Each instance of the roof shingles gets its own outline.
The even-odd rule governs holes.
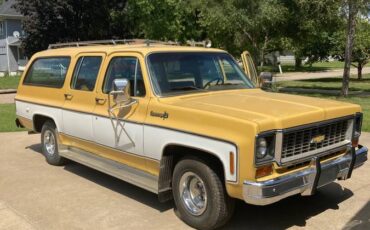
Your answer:
[[[14,0],[5,0],[2,2],[4,3],[0,5],[0,16],[23,16],[12,6],[17,2]]]

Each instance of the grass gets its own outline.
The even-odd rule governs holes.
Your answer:
[[[20,79],[20,76],[7,76],[3,77],[0,77],[0,89],[16,89],[18,88],[18,84]]]
[[[347,98],[335,96],[331,96],[323,94],[313,93],[315,94],[299,93],[292,93],[295,94],[304,95],[306,96],[317,97],[347,102],[361,105],[364,114],[363,127],[363,131],[370,132],[370,96],[367,94],[370,93],[370,74],[363,75],[364,79],[360,81],[356,79],[351,79],[350,86],[350,91],[358,91],[365,92],[365,95],[355,95],[347,97]],[[289,81],[276,83],[279,87],[294,88],[317,89],[341,90],[341,78],[325,78],[323,79],[316,79],[296,81]]]
[[[322,78],[320,79],[314,79],[295,81],[288,81],[278,82],[277,85],[278,87],[291,88],[318,89],[327,90],[340,90],[342,85],[342,78]],[[350,81],[350,91],[358,91],[370,93],[370,74],[364,74],[362,80],[358,80],[356,76],[352,76],[351,80]]]
[[[9,132],[20,131],[24,131],[24,129],[16,127],[15,121],[16,117],[15,112],[15,104],[0,104],[0,132]]]
[[[312,66],[307,65],[303,65],[300,67],[296,69],[294,65],[295,64],[288,64],[282,65],[282,69],[283,73],[288,72],[311,72],[324,71],[336,69],[343,69],[344,67],[344,62],[336,61],[327,62],[323,61],[325,62],[317,62],[312,64]],[[263,67],[258,67],[259,72],[260,71],[273,72],[279,72],[279,70],[277,66],[265,66]],[[369,62],[366,66],[366,67],[370,67],[370,63]],[[352,66],[351,66],[351,68],[356,68]]]

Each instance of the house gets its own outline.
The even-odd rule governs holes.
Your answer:
[[[14,75],[18,72],[23,70],[27,62],[27,59],[24,54],[24,51],[21,47],[21,42],[20,38],[24,36],[24,32],[22,28],[22,23],[23,17],[13,6],[16,1],[14,0],[4,0],[0,7],[0,76],[4,76],[5,74]]]

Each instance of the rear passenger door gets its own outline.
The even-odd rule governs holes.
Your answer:
[[[82,148],[81,143],[83,141],[93,141],[92,113],[96,104],[96,82],[101,70],[101,66],[106,55],[102,53],[90,53],[88,54],[79,54],[75,59],[75,63],[73,73],[64,95],[65,99],[62,115],[63,115],[64,133],[69,136],[74,140],[71,144],[74,146]]]

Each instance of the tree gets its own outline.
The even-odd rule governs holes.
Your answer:
[[[361,80],[362,78],[362,70],[365,65],[369,62],[370,56],[370,23],[368,20],[359,18],[357,27],[355,39],[353,47],[351,62],[351,65],[357,68],[358,75],[358,79]],[[338,31],[335,39],[335,48],[332,52],[332,56],[341,61],[345,61],[345,53],[346,39],[346,35],[345,31]]]
[[[360,20],[360,21],[357,26],[357,31],[352,56],[352,65],[357,68],[358,74],[358,79],[361,80],[362,78],[362,70],[365,65],[369,62],[370,56],[370,22],[367,20]]]
[[[38,51],[47,48],[49,44],[59,42],[86,40],[91,40],[104,39],[113,36],[112,31],[114,28],[111,24],[111,8],[119,6],[117,2],[123,1],[95,0],[18,0],[15,6],[25,17],[23,24],[23,28],[27,35],[24,40],[26,54],[29,56]]]
[[[338,30],[342,25],[342,21],[339,14],[340,2],[335,0],[284,0],[284,5],[288,10],[289,14],[287,15],[288,19],[285,24],[283,30],[284,37],[282,41],[283,49],[293,51],[296,59],[295,64],[296,68],[301,66],[303,57],[307,58],[310,64],[314,62],[327,59],[333,47],[333,37]]]
[[[344,67],[341,94],[343,96],[348,96],[349,89],[350,71],[350,66],[351,66],[353,46],[355,37],[355,33],[356,23],[360,12],[365,9],[365,12],[369,13],[370,4],[369,0],[345,0],[343,8],[346,14],[347,20],[347,26],[346,43],[344,59],[345,62]]]
[[[241,0],[223,0],[219,1],[213,0],[198,1],[197,7],[200,11],[200,18],[199,22],[204,29],[207,35],[217,47],[221,47],[226,49],[233,54],[239,54],[246,49],[250,51],[256,61],[262,63],[264,59],[264,55],[274,50],[275,41],[281,36],[281,28],[285,22],[287,11],[280,1],[274,0],[255,1],[249,0],[239,1]]]
[[[131,31],[134,37],[169,41],[167,40],[183,42],[187,40],[193,39],[197,40],[205,38],[203,31],[198,22],[199,18],[199,12],[190,1],[174,0],[159,0],[155,1],[147,0],[128,0],[127,14],[126,14],[129,19],[131,25],[134,25]]]

